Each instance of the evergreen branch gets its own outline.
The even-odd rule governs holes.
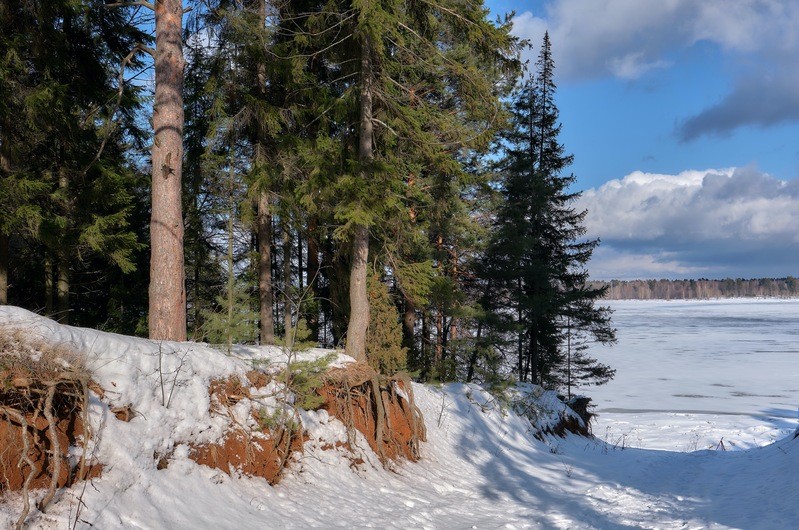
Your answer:
[[[392,128],[389,125],[377,118],[372,117],[371,121],[378,124],[383,126],[384,127],[397,137],[400,138],[400,135]]]

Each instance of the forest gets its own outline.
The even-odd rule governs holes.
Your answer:
[[[655,299],[660,300],[683,299],[740,298],[766,297],[773,298],[791,298],[799,296],[799,282],[792,276],[784,278],[759,278],[755,279],[731,278],[719,279],[649,280],[615,280],[608,282],[588,282],[596,289],[606,288],[605,299]]]
[[[330,1],[282,0],[0,0],[0,302],[34,310],[68,324],[163,340],[195,340],[219,345],[312,343],[337,348],[387,374],[405,370],[422,381],[529,381],[556,387],[607,382],[614,371],[589,356],[589,345],[615,342],[610,310],[600,304],[609,286],[588,283],[588,262],[599,241],[584,239],[584,212],[574,209],[576,177],[567,171],[573,159],[561,143],[550,36],[537,44],[512,37],[510,17],[493,20],[482,0]],[[534,64],[522,63],[521,51],[531,45],[538,53]]]

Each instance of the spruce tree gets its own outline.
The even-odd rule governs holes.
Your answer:
[[[555,100],[554,65],[549,37],[546,33],[535,69],[535,75],[522,83],[512,100],[513,125],[504,138],[504,155],[498,164],[501,177],[501,191],[504,201],[496,217],[492,241],[484,259],[483,275],[489,290],[485,299],[493,312],[501,317],[497,323],[500,331],[514,338],[506,347],[515,349],[515,370],[520,380],[558,385],[560,372],[567,370],[564,343],[567,339],[564,330],[584,332],[594,340],[605,343],[615,340],[608,309],[594,304],[604,293],[604,289],[586,285],[588,274],[586,266],[599,240],[583,240],[585,212],[575,210],[572,203],[580,194],[569,190],[575,181],[575,176],[562,174],[572,160],[559,141],[560,125]],[[583,354],[582,367],[591,364]]]
[[[119,67],[124,61],[137,68],[138,62],[125,58],[141,34],[128,23],[125,11],[106,10],[100,0],[56,0],[44,3],[0,2],[0,33],[5,49],[0,65],[0,90],[3,102],[0,106],[0,171],[10,208],[0,215],[0,231],[16,242],[12,247],[21,253],[8,258],[24,276],[17,276],[19,287],[44,291],[44,306],[65,323],[76,310],[82,314],[76,322],[96,324],[104,318],[103,297],[95,293],[111,290],[109,274],[97,272],[110,264],[127,273],[134,269],[139,244],[129,223],[136,207],[138,175],[126,157],[127,144],[139,135],[133,119],[138,105],[136,91],[118,85]],[[20,261],[31,258],[42,279],[28,284],[29,273]],[[87,293],[95,292],[93,300],[83,296]],[[81,303],[75,303],[74,296],[81,296]],[[43,297],[37,295],[39,307]],[[24,295],[16,300],[31,299]]]

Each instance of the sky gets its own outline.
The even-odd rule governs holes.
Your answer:
[[[585,192],[577,205],[588,210],[586,225],[589,236],[602,239],[589,268],[592,279],[766,277],[799,276],[799,66],[799,1],[783,0],[487,0],[493,13],[515,12],[513,33],[534,45],[524,56],[534,64],[544,32],[549,31],[556,68],[557,100],[563,127],[560,140],[576,158],[570,170],[577,176],[577,187]]]

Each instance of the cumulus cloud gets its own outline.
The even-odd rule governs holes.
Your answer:
[[[559,78],[568,81],[614,77],[624,80],[636,80],[650,72],[670,68],[675,55],[699,42],[707,42],[717,46],[737,64],[758,65],[758,71],[733,71],[734,85],[730,93],[717,104],[685,120],[677,131],[681,139],[690,140],[705,134],[724,134],[740,126],[751,124],[766,126],[789,120],[799,120],[799,97],[789,87],[796,87],[795,65],[799,60],[799,2],[787,0],[660,0],[655,2],[636,0],[550,0],[542,13],[523,12],[514,19],[514,33],[538,45],[545,30],[550,31]],[[538,52],[533,49],[530,58]]]
[[[624,278],[634,277],[737,276],[776,276],[795,275],[799,257],[799,183],[781,181],[752,167],[685,172],[675,175],[636,172],[585,192],[577,206],[588,210],[586,221],[589,236],[601,238],[604,251],[596,253],[596,260],[591,266],[592,276]]]

